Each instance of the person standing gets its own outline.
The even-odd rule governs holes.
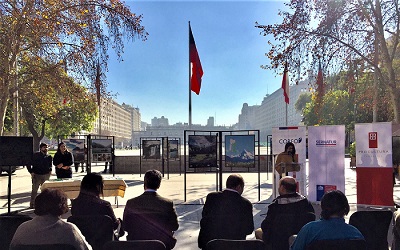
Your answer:
[[[66,143],[62,142],[58,144],[58,148],[57,151],[54,156],[53,163],[53,164],[56,168],[56,174],[58,179],[65,178],[72,178],[72,172],[71,165],[72,167],[74,161],[73,156],[67,149],[65,144]]]
[[[200,230],[198,238],[198,244],[199,248],[205,249],[207,243],[213,239],[225,239],[242,240],[246,239],[246,235],[251,234],[254,230],[254,224],[252,211],[253,209],[252,205],[249,200],[241,196],[244,188],[244,179],[238,174],[231,174],[226,181],[226,190],[219,192],[213,192],[207,195],[206,201],[202,213],[202,218],[200,222]]]
[[[176,243],[176,240],[173,235],[174,233],[179,227],[177,215],[172,201],[159,195],[156,190],[160,187],[162,176],[161,171],[156,170],[149,170],[145,173],[144,180],[144,193],[141,195],[127,201],[123,216],[123,228],[128,233],[127,240],[160,240],[166,245],[167,249],[173,249]]]
[[[278,154],[275,164],[275,170],[281,175],[286,173],[287,172],[292,172],[290,171],[286,171],[283,169],[282,168],[282,163],[290,164],[297,163],[298,163],[298,156],[296,153],[295,145],[291,142],[289,142],[285,144],[285,151]]]
[[[39,151],[33,154],[32,162],[32,166],[27,166],[28,171],[31,175],[32,181],[32,188],[30,204],[30,208],[34,208],[34,202],[37,195],[39,187],[46,181],[50,178],[52,170],[52,156],[48,154],[48,145],[45,143],[41,143],[39,146]]]

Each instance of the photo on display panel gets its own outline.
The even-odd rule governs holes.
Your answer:
[[[143,149],[143,159],[160,159],[161,157],[160,148],[161,150],[161,141],[159,140],[144,140],[142,141]]]
[[[225,167],[240,167],[251,168],[255,167],[255,139],[254,135],[225,135]]]
[[[69,152],[71,152],[73,155],[75,164],[76,163],[81,163],[85,162],[85,140],[83,139],[63,139],[62,141],[66,146]]]
[[[189,135],[189,168],[212,167],[217,167],[217,137],[213,135]]]

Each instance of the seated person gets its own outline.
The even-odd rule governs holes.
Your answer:
[[[394,222],[393,225],[393,233],[392,250],[400,250],[400,211],[395,211],[393,217]]]
[[[176,212],[172,201],[159,195],[156,190],[160,187],[162,176],[161,172],[157,170],[149,170],[145,173],[144,180],[144,193],[137,197],[131,199],[127,201],[123,217],[123,226],[127,233],[127,240],[160,240],[166,245],[167,249],[173,249],[177,241],[173,235],[179,226]]]
[[[213,239],[222,239],[245,240],[247,235],[251,234],[254,230],[253,214],[252,213],[253,207],[249,200],[241,196],[244,189],[244,179],[239,174],[232,174],[227,178],[225,191],[219,192],[213,192],[207,195],[206,201],[203,208],[202,214],[202,218],[200,222],[200,230],[198,238],[198,247],[205,249],[207,243]]]
[[[260,228],[255,231],[255,235],[257,239],[263,239],[267,244],[269,241],[270,232],[273,230],[273,223],[278,216],[282,214],[293,214],[301,216],[302,214],[311,213],[315,212],[313,207],[309,201],[306,197],[296,192],[297,185],[295,178],[289,176],[285,176],[280,179],[278,188],[279,196],[273,200],[273,202],[269,205],[266,217],[262,223]]]
[[[350,209],[346,196],[340,190],[335,190],[324,194],[321,200],[321,219],[307,224],[300,230],[291,248],[293,250],[302,250],[315,241],[320,240],[352,239],[364,239],[364,237],[358,229],[353,226],[346,223],[345,222],[344,216],[348,214]]]
[[[63,191],[55,189],[45,189],[35,198],[35,207],[34,212],[37,216],[31,220],[23,223],[18,227],[10,244],[10,249],[12,249],[18,245],[32,245],[55,244],[68,244],[73,246],[77,249],[85,250],[93,248],[88,244],[78,228],[73,224],[62,220],[60,216],[68,211],[67,197]]]
[[[90,215],[105,215],[109,216],[112,220],[114,224],[114,228],[117,232],[117,237],[121,236],[125,233],[121,227],[121,220],[116,218],[111,203],[100,198],[100,196],[103,196],[103,179],[101,175],[94,173],[88,173],[82,180],[80,189],[80,193],[76,199],[72,200],[71,209],[71,214],[79,216]]]

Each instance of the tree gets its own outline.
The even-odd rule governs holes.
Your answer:
[[[96,117],[97,111],[96,103],[94,94],[88,92],[86,88],[74,82],[74,80],[66,75],[63,69],[57,68],[50,74],[40,74],[40,80],[32,81],[30,85],[26,85],[19,90],[20,98],[20,105],[22,109],[22,126],[26,127],[28,131],[32,134],[35,147],[38,147],[40,141],[45,135],[51,139],[60,135],[69,135],[74,132],[85,130],[91,130],[91,127]],[[59,84],[54,84],[54,80],[57,80]]]
[[[124,37],[128,40],[141,39],[146,41],[147,33],[141,24],[142,16],[133,14],[120,0],[83,0],[79,1],[69,0],[23,1],[12,0],[0,2],[0,136],[3,132],[6,109],[11,96],[26,85],[30,84],[39,78],[41,73],[50,73],[56,68],[62,66],[68,74],[74,78],[76,82],[87,85],[88,88],[93,89],[97,62],[100,62],[103,72],[107,71],[108,51],[110,47],[115,50],[120,60],[124,49]],[[43,60],[49,63],[48,67],[38,67],[35,60]],[[103,73],[101,90],[105,95],[106,83],[105,76]],[[20,68],[27,69],[20,72]]]
[[[295,76],[308,76],[310,67],[315,73],[320,61],[323,66],[324,74],[350,68],[351,62],[357,59],[361,61],[377,74],[377,88],[381,88],[388,92],[394,122],[399,123],[399,90],[397,86],[395,70],[393,63],[399,43],[400,15],[398,1],[394,0],[350,0],[336,1],[318,0],[314,1],[306,0],[292,0],[287,6],[290,11],[279,11],[283,19],[282,24],[262,25],[256,24],[262,31],[263,35],[273,35],[276,44],[269,42],[272,46],[267,54],[272,63],[263,67],[281,72],[284,64],[288,60],[290,67],[289,71]],[[373,93],[377,93],[375,88]]]

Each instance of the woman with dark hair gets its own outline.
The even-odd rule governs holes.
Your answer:
[[[61,179],[62,178],[72,178],[72,171],[71,166],[73,165],[74,161],[72,153],[68,151],[64,142],[58,143],[58,147],[57,151],[54,156],[53,161],[53,165],[55,166],[57,178]]]
[[[62,220],[60,216],[68,211],[67,197],[63,191],[55,189],[45,189],[35,198],[35,208],[34,212],[37,216],[31,220],[23,223],[18,227],[10,244],[10,249],[12,249],[18,245],[33,245],[56,244],[68,244],[74,246],[75,248],[84,250],[92,248],[86,241],[78,228],[73,224]]]
[[[327,193],[322,197],[321,204],[322,211],[320,220],[311,222],[305,225],[298,234],[291,248],[293,250],[302,250],[304,249],[313,242],[319,240],[355,239],[364,239],[364,238],[360,231],[353,226],[346,223],[344,217],[349,213],[350,209],[348,201],[345,195],[340,190],[336,190]]]
[[[81,185],[80,192],[77,198],[72,201],[71,214],[79,216],[90,215],[105,215],[109,216],[112,220],[114,224],[114,229],[117,230],[117,235],[121,236],[125,233],[121,228],[121,220],[116,218],[111,203],[100,198],[103,196],[103,179],[101,175],[96,173],[88,173],[82,180]]]
[[[283,153],[278,154],[275,164],[275,169],[281,176],[283,173],[290,172],[292,171],[285,171],[282,166],[283,165],[285,165],[281,163],[289,164],[298,163],[298,156],[296,153],[295,145],[291,142],[287,142],[285,145],[285,149]]]

